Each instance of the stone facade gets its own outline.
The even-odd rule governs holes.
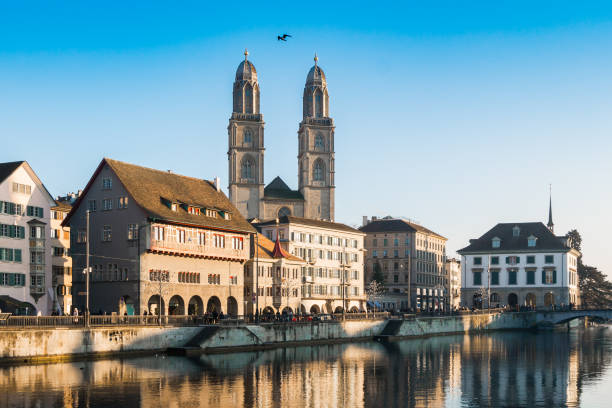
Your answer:
[[[298,128],[298,190],[292,190],[278,177],[264,188],[264,120],[259,108],[260,90],[256,70],[245,51],[245,60],[240,63],[237,70],[233,90],[233,111],[229,121],[228,135],[229,197],[233,205],[248,219],[268,220],[286,215],[331,221],[335,218],[334,143],[334,121],[329,115],[329,98],[325,76],[315,57],[315,64],[308,73],[303,98],[303,119]]]

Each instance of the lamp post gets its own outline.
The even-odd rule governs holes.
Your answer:
[[[259,320],[259,305],[258,301],[259,295],[258,287],[259,289],[258,280],[259,276],[258,259],[258,233],[256,230],[255,235],[255,247],[254,251],[256,271],[256,283],[255,298],[256,304],[255,313]]]
[[[87,236],[86,241],[86,303],[85,312],[86,326],[89,327],[90,323],[89,314],[90,316],[90,308],[89,310],[90,302],[90,241],[90,211],[89,208],[86,212],[86,232]]]

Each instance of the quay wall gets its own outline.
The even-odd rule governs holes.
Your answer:
[[[114,355],[121,353],[156,352],[172,349],[179,349],[207,353],[262,349],[295,345],[370,340],[385,333],[391,320],[349,320],[344,321],[272,324],[228,326],[152,327],[124,326],[81,328],[64,328],[46,329],[38,328],[0,329],[0,363],[47,361],[84,357]],[[389,334],[391,338],[404,338],[454,333],[512,329],[526,329],[533,326],[533,319],[526,314],[503,313],[442,317],[418,318],[396,321],[394,332]]]

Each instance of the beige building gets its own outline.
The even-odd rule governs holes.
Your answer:
[[[454,258],[446,259],[446,278],[448,282],[447,291],[448,293],[449,305],[451,309],[459,308],[461,300],[461,265],[460,260]]]
[[[245,266],[245,300],[247,304],[247,314],[254,314],[259,306],[258,312],[266,314],[287,311],[285,312],[298,313],[301,303],[302,271],[307,264],[304,260],[289,253],[281,247],[279,240],[273,241],[258,233],[255,242],[256,251],[253,257]],[[260,271],[257,275],[255,271]]]
[[[359,229],[366,234],[365,240],[366,256],[365,263],[366,287],[373,278],[375,269],[379,269],[383,275],[386,292],[380,301],[385,309],[405,311],[411,308],[415,310],[446,310],[448,301],[447,284],[445,273],[446,252],[445,247],[447,239],[440,235],[416,223],[404,219],[387,216],[383,218],[373,217],[369,219],[365,216],[363,226]]]
[[[70,246],[70,228],[61,224],[72,208],[69,197],[59,197],[56,201],[57,205],[51,208],[50,225],[50,238],[52,249],[52,286],[55,299],[52,310],[60,314],[71,314],[72,298],[72,259],[69,252]]]
[[[233,110],[228,127],[229,199],[246,219],[271,219],[287,215],[332,221],[334,220],[334,193],[335,189],[334,174],[334,134],[335,128],[333,120],[329,115],[329,98],[325,74],[319,65],[316,56],[314,65],[310,70],[307,76],[303,97],[303,117],[298,129],[298,190],[293,190],[278,176],[264,188],[264,125],[263,116],[260,110],[260,89],[256,70],[245,50],[245,58],[238,67],[233,88]]]
[[[91,290],[91,313],[104,312],[126,314],[159,313],[159,305],[163,314],[199,314],[216,311],[231,315],[244,314],[244,264],[249,260],[250,240],[255,230],[242,216],[219,189],[218,183],[138,166],[109,159],[103,159],[64,222],[71,230],[71,247],[74,270],[80,271],[86,268],[86,240],[90,240]],[[83,310],[85,303],[85,274],[73,274],[73,303]],[[86,214],[89,209],[90,223],[89,235],[86,226]]]
[[[274,220],[255,224],[262,234],[272,240],[276,240],[278,234],[280,243],[287,252],[305,260],[309,265],[302,267],[301,305],[299,310],[303,313],[332,313],[365,311],[365,303],[363,265],[363,239],[365,234],[344,224],[290,216],[279,217],[278,223]]]

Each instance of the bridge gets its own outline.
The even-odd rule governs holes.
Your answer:
[[[612,320],[612,309],[580,309],[576,310],[543,311],[523,312],[529,315],[529,323],[531,327],[544,326],[549,326],[566,323],[575,319],[585,317],[595,318],[606,321]]]

